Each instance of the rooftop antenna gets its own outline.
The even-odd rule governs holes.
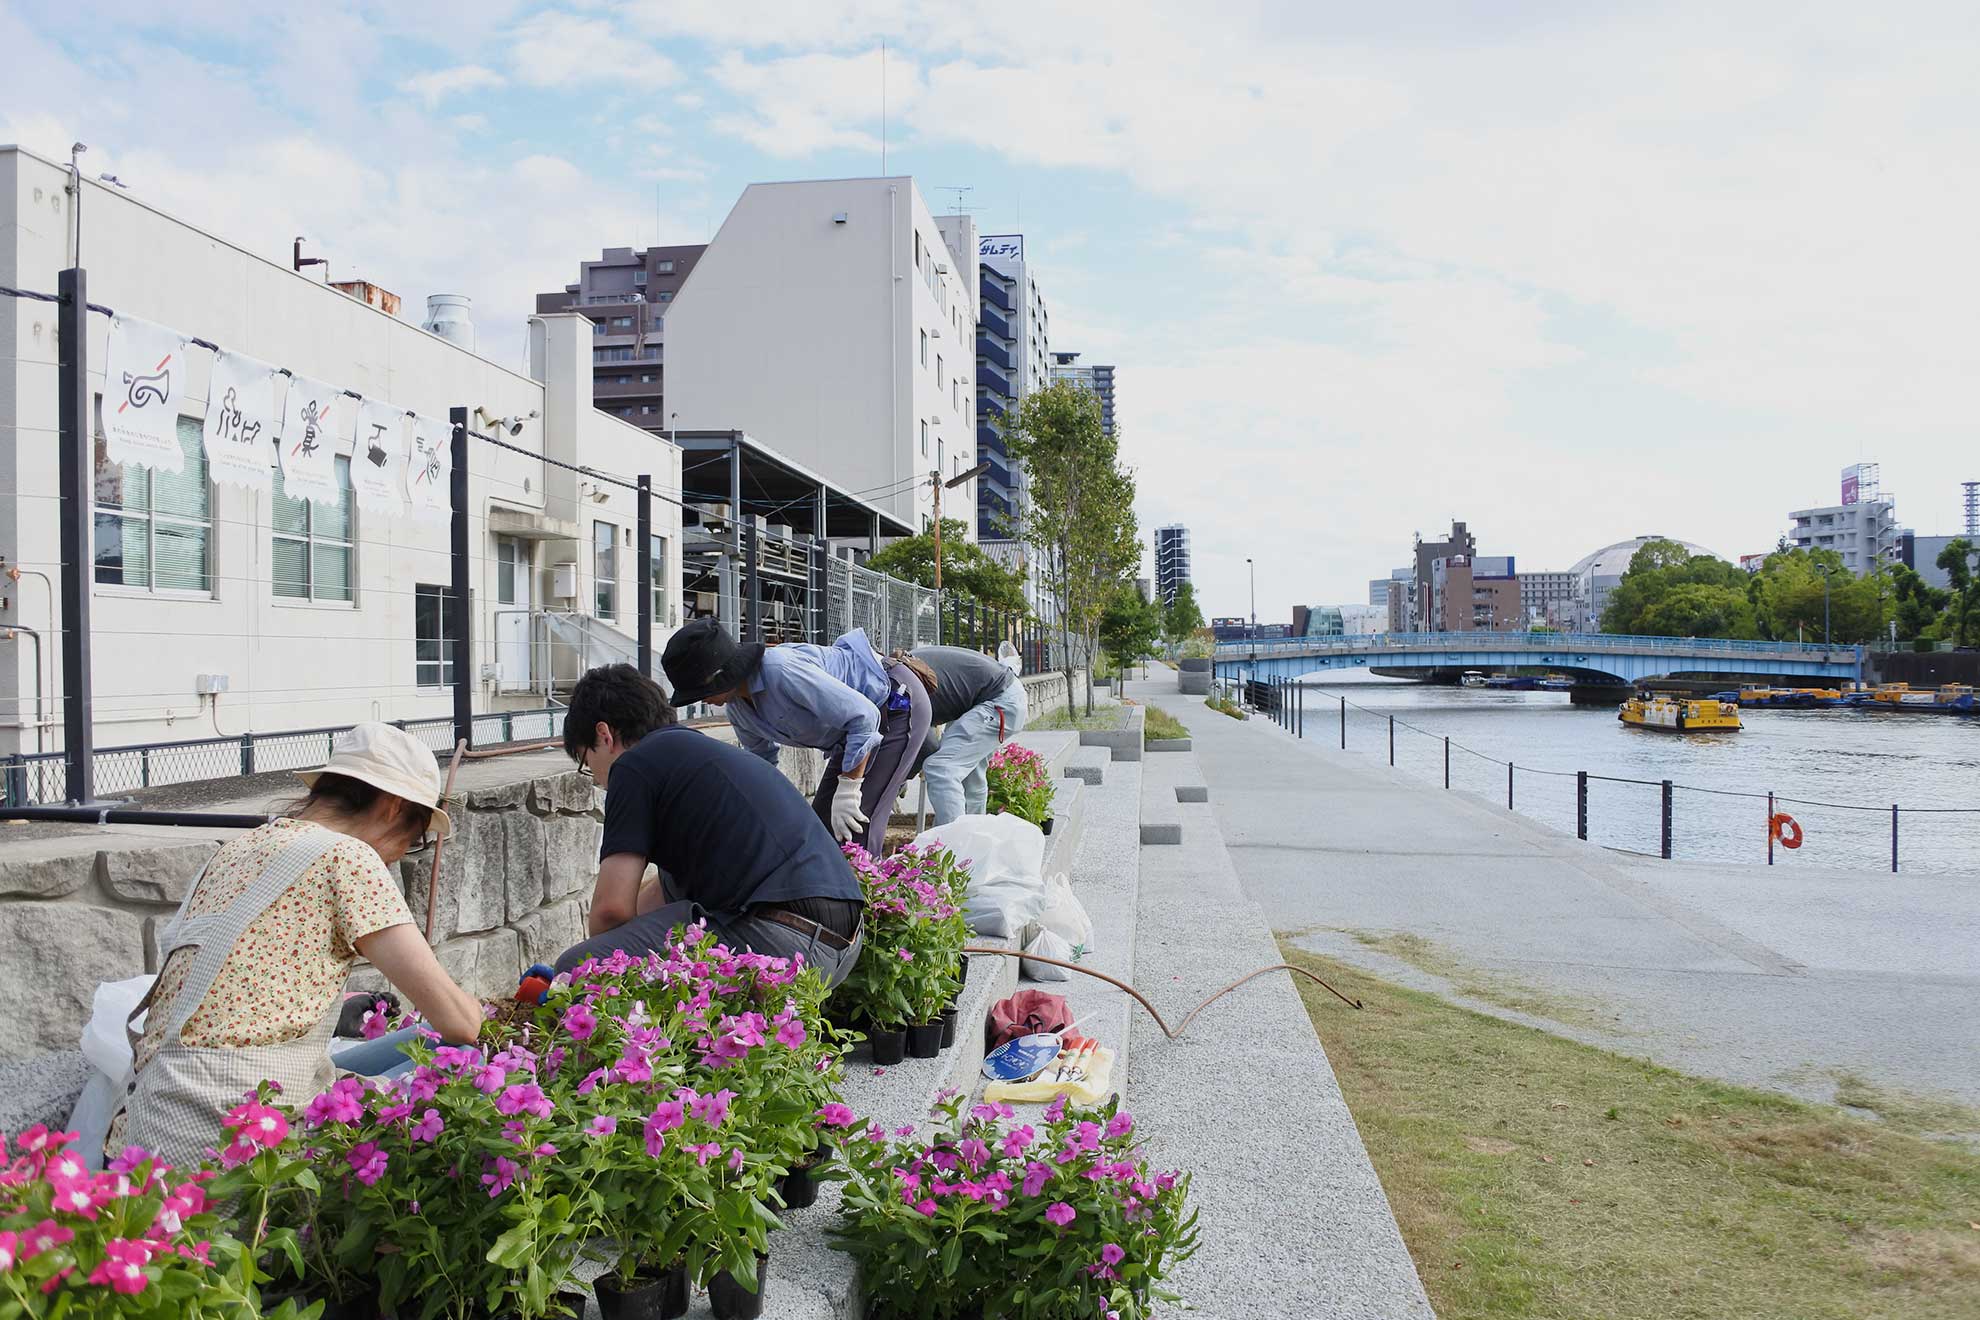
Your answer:
[[[973,186],[966,185],[960,186],[951,185],[940,187],[940,191],[950,191],[956,194],[952,210],[952,214],[961,215],[979,208],[966,205],[966,194],[973,191]]]

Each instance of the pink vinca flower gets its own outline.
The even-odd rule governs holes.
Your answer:
[[[527,1113],[543,1119],[552,1115],[554,1105],[535,1083],[524,1083],[511,1086],[504,1090],[496,1102],[497,1111],[506,1115]]]
[[[355,1177],[366,1186],[375,1185],[385,1172],[389,1156],[374,1143],[364,1142],[355,1146],[346,1157]]]
[[[723,1148],[717,1143],[707,1143],[687,1145],[683,1147],[685,1151],[696,1155],[700,1166],[705,1167],[710,1159],[720,1155]]]
[[[814,1112],[822,1126],[841,1128],[849,1127],[858,1121],[853,1111],[847,1106],[841,1103],[829,1103]]]
[[[791,1049],[795,1049],[804,1043],[808,1037],[803,1023],[793,1020],[784,1023],[777,1030],[775,1037],[779,1044]]]
[[[595,1031],[597,1023],[596,1014],[587,1006],[581,1003],[571,1005],[565,1012],[562,1019],[562,1024],[567,1034],[577,1040],[588,1040]]]
[[[135,1294],[143,1291],[149,1284],[145,1269],[151,1258],[151,1251],[144,1243],[123,1239],[111,1239],[104,1246],[105,1258],[88,1277],[89,1283],[100,1286],[108,1285],[121,1294]]]
[[[719,1127],[726,1119],[731,1102],[737,1093],[732,1090],[725,1089],[708,1096],[700,1096],[691,1102],[690,1109],[693,1117],[707,1123],[712,1127]]]
[[[373,1040],[388,1033],[390,1029],[389,1017],[390,1011],[386,1001],[376,1000],[372,1009],[364,1014],[361,1025],[361,1033],[364,1039]]]
[[[426,1144],[436,1139],[444,1129],[443,1119],[436,1109],[429,1108],[418,1121],[413,1124],[408,1133],[415,1143]]]
[[[1056,1226],[1063,1227],[1071,1223],[1076,1217],[1076,1211],[1068,1204],[1064,1202],[1055,1202],[1045,1211],[1045,1217]]]
[[[1131,1131],[1133,1126],[1133,1119],[1130,1113],[1123,1110],[1115,1114],[1106,1125],[1105,1132],[1106,1137],[1110,1139],[1117,1138]]]
[[[73,1231],[56,1223],[51,1219],[45,1219],[27,1231],[20,1238],[20,1256],[28,1258],[70,1242],[74,1237]]]
[[[1025,1197],[1036,1197],[1051,1177],[1052,1172],[1049,1166],[1035,1161],[1029,1163],[1021,1186]]]
[[[497,1198],[511,1186],[519,1170],[518,1165],[504,1157],[497,1157],[480,1179],[482,1185],[488,1188],[488,1195],[491,1200]]]
[[[592,1118],[587,1125],[586,1130],[591,1136],[606,1136],[616,1133],[618,1122],[616,1117],[609,1115],[597,1115]]]
[[[19,1250],[18,1244],[19,1235],[12,1231],[0,1231],[0,1274],[12,1268],[18,1258]]]

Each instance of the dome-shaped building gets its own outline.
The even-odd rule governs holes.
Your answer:
[[[1646,534],[1600,548],[1578,561],[1570,571],[1574,579],[1574,599],[1578,631],[1600,631],[1600,621],[1610,593],[1620,582],[1638,549],[1652,540],[1672,540],[1692,554],[1723,558],[1705,547],[1678,538],[1654,534]]]

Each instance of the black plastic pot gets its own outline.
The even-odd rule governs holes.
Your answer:
[[[941,1013],[939,1020],[941,1029],[940,1040],[940,1048],[946,1050],[955,1044],[959,1015],[959,1010],[952,1005]]]
[[[621,1292],[610,1277],[602,1277],[594,1283],[594,1291],[603,1320],[676,1320],[687,1312],[689,1301],[689,1290],[685,1266],[675,1266],[654,1279],[635,1275],[631,1287]]]
[[[780,1180],[779,1195],[787,1209],[807,1208],[814,1204],[817,1197],[818,1185],[813,1176],[816,1163],[799,1168],[793,1168]]]
[[[900,1063],[904,1056],[906,1041],[906,1032],[904,1028],[884,1029],[868,1027],[867,1036],[875,1064],[885,1066]]]
[[[1044,820],[1041,827],[1043,834],[1050,836],[1053,831],[1055,817],[1049,817]]]
[[[319,1320],[377,1320],[381,1313],[378,1295],[375,1289],[341,1300],[326,1299]],[[299,1298],[299,1305],[307,1306],[307,1301]]]
[[[940,1055],[942,1027],[939,1017],[936,1021],[909,1026],[906,1031],[906,1048],[908,1056],[919,1059],[931,1059]]]
[[[764,1293],[767,1289],[767,1255],[759,1255],[757,1262],[757,1290],[752,1292],[744,1288],[726,1271],[717,1273],[710,1282],[709,1291],[711,1307],[717,1320],[754,1320],[762,1314]]]

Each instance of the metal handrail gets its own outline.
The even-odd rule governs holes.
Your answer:
[[[1683,638],[1613,634],[1461,631],[1422,633],[1386,633],[1260,641],[1230,640],[1217,642],[1218,660],[1402,650],[1476,650],[1507,646],[1537,652],[1575,651],[1609,653],[1649,650],[1705,654],[1772,655],[1812,659],[1856,659],[1861,649],[1855,646],[1707,638]]]

